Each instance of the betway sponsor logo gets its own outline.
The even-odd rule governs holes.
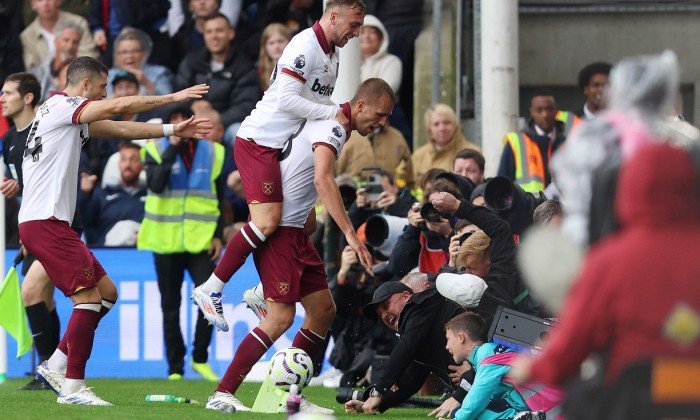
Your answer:
[[[325,96],[331,96],[334,90],[334,87],[330,85],[322,85],[319,83],[319,79],[315,79],[315,80],[312,86],[312,91]]]

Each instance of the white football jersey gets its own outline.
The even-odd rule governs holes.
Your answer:
[[[18,217],[19,223],[34,220],[45,220],[53,217],[71,223],[75,212],[79,164],[82,143],[88,139],[88,124],[78,124],[79,113],[90,101],[83,97],[68,97],[62,91],[49,98],[40,106],[29,131],[22,167],[24,179],[23,197]]]
[[[273,81],[249,116],[245,118],[237,132],[237,136],[246,139],[253,139],[257,144],[278,149],[282,148],[285,142],[303,119],[283,109],[278,108],[279,79],[285,77],[293,77],[303,83],[300,96],[314,103],[325,105],[334,105],[330,98],[334,90],[338,71],[338,47],[333,47],[332,54],[327,53],[328,49],[324,36],[317,23],[314,27],[305,30],[294,36],[283,52],[272,75]]]
[[[336,160],[341,152],[347,138],[347,134],[341,124],[334,120],[310,120],[302,123],[285,144],[280,154],[280,165],[283,193],[283,205],[280,226],[303,227],[309,214],[315,203],[318,195],[314,183],[314,161],[313,150],[317,147],[328,147],[335,152]]]

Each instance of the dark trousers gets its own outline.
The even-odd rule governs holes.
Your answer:
[[[186,253],[164,254],[154,254],[154,257],[159,289],[161,296],[161,307],[163,314],[163,325],[167,359],[169,367],[169,374],[177,373],[184,374],[184,358],[186,351],[180,327],[180,314],[181,288],[184,278],[184,270],[188,271],[194,282],[195,286],[199,286],[206,281],[216,267],[207,251],[197,254]],[[210,344],[213,328],[204,317],[202,312],[198,310],[198,314],[194,338],[192,360],[198,363],[206,363],[208,358],[208,348]]]

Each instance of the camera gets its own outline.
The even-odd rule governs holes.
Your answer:
[[[343,404],[351,400],[366,401],[369,397],[372,388],[371,387],[364,389],[357,389],[350,387],[339,387],[337,390],[336,401],[341,404]]]
[[[381,174],[369,174],[364,184],[365,193],[366,193],[368,201],[376,203],[379,199],[380,194],[384,191],[381,181]]]
[[[443,219],[448,219],[452,216],[448,213],[441,213],[434,207],[432,203],[428,202],[428,203],[423,204],[420,210],[421,217],[425,220],[429,222],[439,222]]]
[[[389,256],[396,242],[401,235],[405,226],[408,224],[408,219],[389,215],[379,214],[370,216],[367,220],[365,232],[367,244],[372,246],[377,251],[385,256]]]

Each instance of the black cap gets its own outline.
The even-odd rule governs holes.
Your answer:
[[[139,86],[139,84],[138,80],[134,74],[130,72],[123,70],[119,70],[116,74],[112,82],[112,86],[115,87],[118,82],[123,80],[127,80],[134,83],[138,86]]]
[[[374,292],[372,301],[363,307],[363,312],[364,316],[370,319],[375,319],[377,316],[376,309],[377,305],[387,300],[392,295],[406,291],[412,294],[413,292],[411,288],[399,281],[389,281],[379,286]]]

